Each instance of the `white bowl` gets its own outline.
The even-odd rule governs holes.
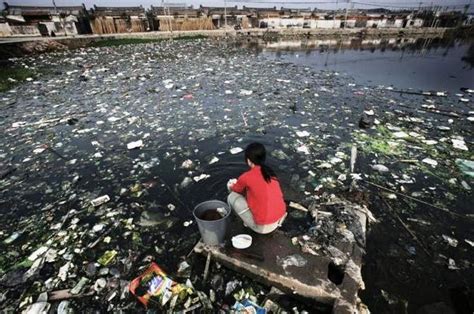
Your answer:
[[[234,248],[241,249],[245,249],[251,246],[252,242],[252,238],[250,235],[246,234],[240,234],[233,237],[232,238],[232,244]]]

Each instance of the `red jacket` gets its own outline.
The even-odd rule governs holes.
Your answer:
[[[254,166],[254,167],[240,176],[235,184],[231,187],[232,191],[242,194],[246,191],[246,198],[249,208],[252,212],[255,223],[259,225],[271,224],[277,222],[286,212],[286,205],[284,202],[283,195],[278,180],[272,178],[270,183],[266,182],[262,176],[260,166]]]

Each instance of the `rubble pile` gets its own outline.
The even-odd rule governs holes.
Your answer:
[[[294,244],[299,244],[304,252],[316,255],[326,255],[330,256],[328,248],[341,242],[356,243],[360,248],[364,249],[366,245],[365,230],[366,226],[361,224],[361,220],[355,211],[358,211],[365,216],[369,217],[369,222],[377,222],[372,213],[364,206],[358,205],[331,195],[324,195],[312,208],[310,213],[314,220],[313,224],[308,230],[307,234],[292,239]]]
[[[51,40],[42,40],[38,41],[32,41],[23,43],[20,45],[20,49],[26,54],[38,53],[42,53],[50,51],[51,52],[58,50],[67,50],[67,46],[58,42],[59,41]]]

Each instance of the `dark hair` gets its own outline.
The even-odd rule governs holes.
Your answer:
[[[248,145],[245,150],[245,161],[249,160],[256,165],[259,165],[261,170],[262,175],[265,181],[269,183],[271,180],[271,178],[276,178],[276,175],[272,168],[271,168],[265,164],[266,155],[266,151],[264,145],[257,142],[255,142]]]

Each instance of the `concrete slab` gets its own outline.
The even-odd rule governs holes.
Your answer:
[[[230,268],[265,284],[277,287],[283,291],[300,295],[333,306],[333,312],[340,313],[353,313],[357,303],[358,293],[361,283],[360,270],[363,252],[355,242],[341,242],[333,245],[348,257],[348,261],[343,269],[337,275],[337,269],[330,256],[318,256],[302,252],[300,247],[293,245],[291,239],[282,232],[277,231],[268,235],[257,234],[244,227],[240,221],[235,220],[228,231],[226,245],[222,247],[208,246],[201,242],[195,247],[195,251],[206,255],[210,252],[214,260]],[[230,240],[233,236],[242,233],[252,234],[253,242],[250,248],[243,250],[237,250],[231,247]],[[299,256],[307,262],[301,267],[291,265],[284,268],[281,261],[288,256]],[[360,220],[365,235],[366,216],[362,213]]]

